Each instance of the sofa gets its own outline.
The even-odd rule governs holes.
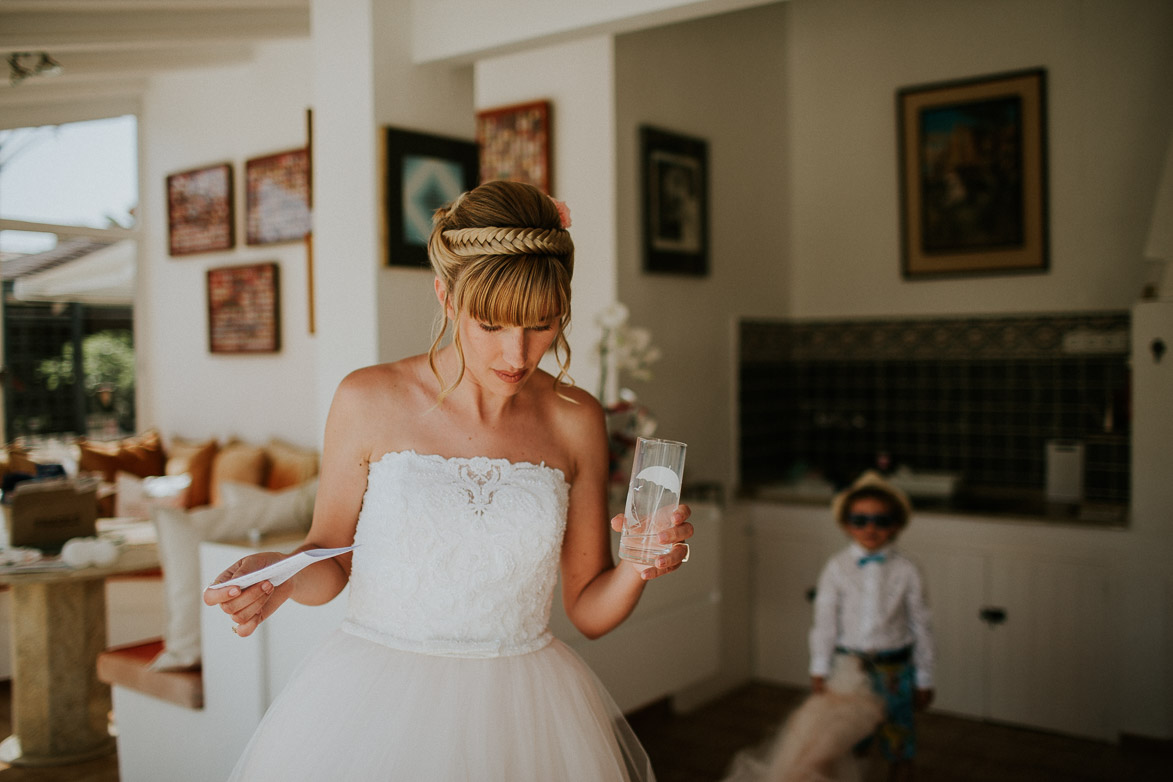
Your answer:
[[[261,445],[240,440],[196,439],[175,436],[165,439],[154,430],[113,441],[43,441],[34,445],[9,444],[0,460],[0,477],[12,472],[35,476],[39,465],[60,464],[68,476],[95,475],[101,477],[98,516],[153,520],[162,566],[159,572],[112,578],[106,583],[108,645],[122,647],[156,641],[160,650],[149,663],[160,669],[199,671],[199,631],[194,629],[198,610],[189,588],[196,573],[199,541],[211,539],[224,540],[277,531],[303,534],[311,520],[319,458],[318,453],[273,437]],[[0,643],[0,677],[11,678],[11,652],[8,643]],[[8,591],[0,589],[0,632],[7,631]]]

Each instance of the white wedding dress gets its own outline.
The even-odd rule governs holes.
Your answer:
[[[485,458],[447,458],[392,451],[370,466],[368,484],[357,526],[347,614],[341,627],[308,659],[270,707],[231,777],[246,782],[257,780],[419,780],[583,781],[653,779],[647,756],[610,696],[582,660],[547,630],[567,512],[568,486],[561,471],[547,466]]]

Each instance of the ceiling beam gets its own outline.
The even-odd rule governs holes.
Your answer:
[[[244,43],[227,44],[200,44],[177,47],[162,47],[131,49],[116,52],[86,51],[79,50],[52,56],[64,69],[60,75],[47,78],[35,77],[12,87],[7,80],[0,80],[0,92],[7,89],[21,89],[69,83],[82,79],[89,80],[108,77],[140,76],[149,73],[203,67],[211,65],[221,66],[245,63],[254,59],[254,48]]]
[[[288,8],[266,9],[240,8],[209,10],[161,10],[55,13],[9,13],[0,4],[0,52],[47,51],[55,57],[74,50],[110,50],[184,45],[196,42],[215,42],[220,43],[305,37],[310,35],[308,9]]]

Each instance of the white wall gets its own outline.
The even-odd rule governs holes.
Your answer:
[[[690,443],[687,471],[692,480],[721,481],[731,489],[736,475],[733,404],[736,363],[733,339],[736,319],[743,316],[784,315],[789,263],[786,248],[789,233],[787,171],[783,162],[788,133],[784,40],[789,2],[623,36],[616,38],[619,247],[620,298],[631,308],[633,324],[652,328],[654,342],[664,350],[664,358],[652,367],[652,381],[624,380],[659,419],[658,434]],[[704,277],[643,273],[638,127],[644,124],[707,140],[709,153],[710,273]]]
[[[945,4],[919,0],[877,3],[866,0],[795,0],[789,4],[791,24],[786,39],[792,88],[789,109],[794,121],[789,161],[791,191],[794,195],[793,277],[787,295],[792,316],[805,317],[1027,312],[1128,308],[1136,299],[1141,285],[1141,253],[1156,191],[1159,166],[1173,127],[1173,6],[1162,0],[958,0]],[[902,87],[1037,66],[1046,67],[1050,190],[1051,271],[1046,274],[906,282],[900,276],[895,92]]]
[[[378,351],[378,216],[379,204],[374,52],[377,38],[373,25],[372,0],[320,0],[311,4],[311,27],[313,35],[315,202],[314,268],[318,355],[312,378],[315,407],[312,423],[320,438],[335,387],[348,372],[376,362]]]
[[[475,71],[475,98],[477,110],[537,100],[551,101],[552,157],[551,194],[567,203],[571,211],[575,256],[571,329],[568,335],[572,355],[571,374],[577,385],[595,393],[599,367],[593,348],[599,337],[593,315],[614,300],[616,288],[615,168],[614,111],[615,106],[612,40],[608,37],[589,37],[582,40],[479,61]],[[549,371],[556,371],[550,356],[543,365]]]
[[[307,281],[304,246],[299,242],[248,248],[244,242],[244,163],[248,159],[303,146],[306,142],[306,110],[312,102],[311,48],[306,41],[259,46],[256,62],[244,66],[177,73],[157,78],[144,98],[140,126],[144,170],[140,206],[143,230],[136,310],[136,341],[142,367],[139,384],[152,389],[146,408],[140,407],[140,427],[157,426],[164,435],[236,437],[258,441],[277,435],[298,444],[315,445],[320,436],[314,413],[314,343],[307,331]],[[271,355],[213,355],[208,351],[206,277],[208,268],[276,260],[280,267],[281,351]],[[168,254],[165,178],[168,174],[226,162],[234,164],[237,244],[234,250],[172,258]]]

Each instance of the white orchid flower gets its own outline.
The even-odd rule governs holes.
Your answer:
[[[596,322],[605,332],[617,329],[626,323],[630,314],[629,310],[622,302],[614,302],[599,312],[596,317]]]

